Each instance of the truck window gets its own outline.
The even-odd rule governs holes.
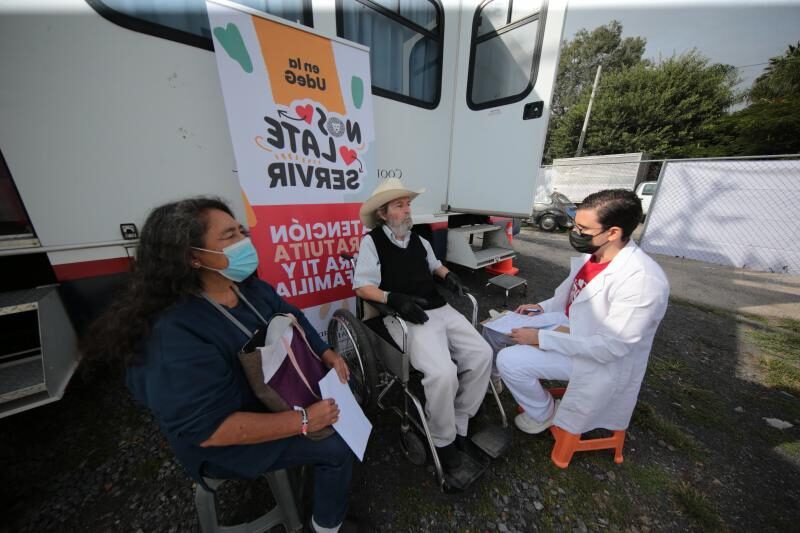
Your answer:
[[[0,154],[0,248],[5,241],[21,238],[29,238],[34,236],[32,227],[12,179],[9,170],[1,152]]]
[[[156,1],[128,0],[86,0],[100,15],[114,23],[132,30],[202,48],[213,50],[205,0],[160,0]],[[310,0],[237,0],[237,2],[263,12],[313,28],[313,23]]]
[[[488,0],[477,9],[473,22],[472,44],[470,54],[470,68],[467,92],[467,101],[470,108],[475,110],[513,103],[525,98],[533,88],[537,74],[544,24],[545,1],[539,2],[532,0]]]
[[[653,184],[645,184],[642,189],[642,195],[652,195],[655,193],[656,187],[656,183],[651,183]]]
[[[443,38],[441,4],[432,0],[337,0],[337,34],[341,37],[370,47],[371,76],[374,94],[424,108],[434,109],[440,100]]]

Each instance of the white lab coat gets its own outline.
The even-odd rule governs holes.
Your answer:
[[[635,406],[655,333],[668,305],[669,283],[661,268],[631,240],[614,258],[609,265],[583,288],[570,307],[569,333],[541,330],[539,334],[539,349],[559,352],[573,359],[573,369],[567,390],[554,419],[554,424],[572,433],[581,433],[597,428],[623,430],[627,428]],[[591,255],[571,258],[571,273],[557,289],[553,297],[540,303],[545,312],[564,312],[574,277]]]

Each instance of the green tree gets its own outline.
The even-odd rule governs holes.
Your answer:
[[[791,96],[773,101],[759,101],[731,115],[724,124],[728,139],[725,155],[762,155],[795,154],[800,153],[800,96]]]
[[[800,95],[800,41],[795,45],[789,45],[784,55],[771,58],[765,72],[756,79],[748,94],[748,99],[754,103],[766,101],[773,102]]]
[[[603,75],[595,100],[584,148],[585,155],[595,155],[634,152],[645,152],[654,157],[700,157],[714,154],[718,143],[718,131],[728,109],[736,100],[734,88],[738,80],[734,67],[712,63],[695,50],[663,60],[656,64],[641,62],[629,68]],[[579,102],[568,110],[551,133],[551,153],[553,157],[571,157],[575,153],[589,98],[588,93],[584,93]]]
[[[751,104],[744,109],[734,113],[724,122],[722,131],[725,139],[728,155],[760,155],[800,153],[800,42],[795,45],[789,45],[784,55],[771,58],[765,72],[756,79],[747,96]]]
[[[580,101],[581,97],[591,89],[598,65],[603,65],[603,75],[641,63],[647,40],[640,37],[621,38],[623,26],[619,21],[613,20],[607,24],[596,28],[590,32],[585,29],[579,30],[571,41],[562,43],[556,85],[550,114],[556,121]]]

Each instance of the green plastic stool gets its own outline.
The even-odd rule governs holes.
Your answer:
[[[216,490],[227,480],[221,479],[204,478],[205,482],[211,490],[207,490],[198,483],[195,489],[195,503],[198,514],[200,528],[203,533],[258,533],[265,532],[279,525],[283,525],[286,530],[292,532],[302,529],[302,524],[299,518],[291,484],[286,469],[264,474],[267,480],[276,503],[275,507],[251,522],[228,526],[219,525],[217,514]]]

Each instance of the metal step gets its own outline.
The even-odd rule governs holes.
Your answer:
[[[488,465],[480,462],[467,453],[460,453],[462,463],[458,468],[451,470],[447,470],[443,473],[446,485],[446,489],[458,491],[463,491],[478,479],[487,469]]]
[[[492,425],[485,427],[475,434],[470,439],[473,444],[493,459],[500,457],[508,448],[511,442],[510,429]]]
[[[30,409],[60,399],[78,363],[79,357],[76,335],[59,295],[57,286],[51,286],[0,293],[0,337],[6,341],[0,348],[0,418]]]
[[[44,287],[1,293],[0,294],[0,316],[34,310],[38,309],[38,301],[45,297],[54,290],[53,286]]]
[[[472,235],[489,232],[496,231],[502,229],[500,226],[489,224],[476,224],[474,225],[468,225],[455,228],[449,228],[447,232],[452,232],[457,234]]]
[[[9,362],[0,365],[0,403],[5,403],[42,392],[46,390],[43,362],[41,351],[35,355]]]
[[[493,264],[505,259],[515,257],[516,253],[512,250],[501,248],[497,248],[493,247],[479,250],[475,250],[474,254],[476,263],[479,268]]]
[[[447,240],[447,252],[446,261],[475,270],[494,264],[505,259],[512,258],[516,255],[505,233],[499,225],[482,224],[448,229]],[[480,237],[480,247],[473,244],[471,238],[476,235]]]

